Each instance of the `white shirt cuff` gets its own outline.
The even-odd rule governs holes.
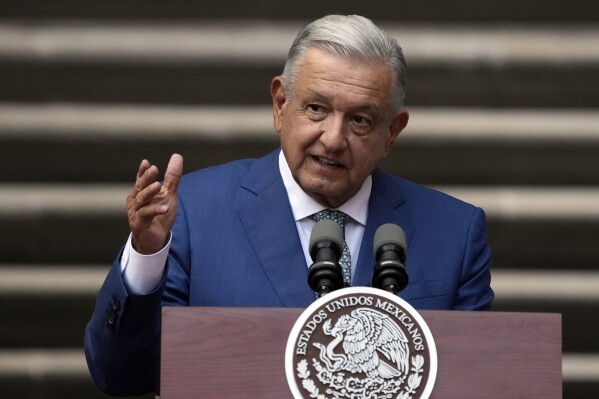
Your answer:
[[[167,244],[159,252],[149,255],[144,255],[137,252],[132,246],[132,234],[130,234],[121,258],[121,271],[126,285],[134,293],[143,295],[151,292],[156,289],[161,282],[165,267],[172,238],[171,233]]]

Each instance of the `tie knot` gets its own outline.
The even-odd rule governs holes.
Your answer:
[[[337,223],[343,229],[345,228],[346,218],[346,214],[340,211],[331,209],[325,209],[320,211],[313,214],[312,217],[316,222],[323,220],[331,220]]]

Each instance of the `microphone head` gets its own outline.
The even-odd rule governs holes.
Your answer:
[[[314,253],[319,247],[326,246],[326,247],[337,246],[335,250],[337,252],[339,258],[343,244],[343,232],[340,225],[331,220],[322,220],[317,222],[313,228],[311,233],[309,247],[311,257],[314,259]]]
[[[400,247],[403,252],[404,260],[407,255],[407,247],[405,234],[402,228],[395,224],[389,223],[380,226],[375,233],[373,243],[373,250],[375,258],[378,260],[379,252],[383,246],[390,245],[395,245]]]

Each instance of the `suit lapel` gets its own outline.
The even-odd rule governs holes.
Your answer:
[[[292,306],[305,307],[314,301],[315,297],[307,282],[307,266],[285,188],[278,167],[278,151],[277,151],[255,162],[243,183],[243,188],[251,192],[250,199],[239,207],[238,211],[249,241],[252,245],[262,267],[267,275],[283,306]]]
[[[363,286],[370,285],[372,281],[372,273],[375,262],[373,251],[373,241],[376,230],[383,224],[388,223],[393,223],[398,225],[404,230],[408,247],[414,232],[414,226],[405,206],[405,196],[397,182],[392,181],[391,177],[377,169],[373,174],[373,185],[368,207],[368,215],[367,224],[364,233],[355,274],[353,281],[353,285],[358,286]]]

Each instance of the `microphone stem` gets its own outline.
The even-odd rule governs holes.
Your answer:
[[[329,293],[333,291],[332,290],[330,286],[326,285],[323,285],[319,287],[318,292],[318,298],[320,298]]]
[[[394,284],[388,284],[383,287],[384,290],[389,292],[393,294],[397,294],[398,290],[397,286]]]

